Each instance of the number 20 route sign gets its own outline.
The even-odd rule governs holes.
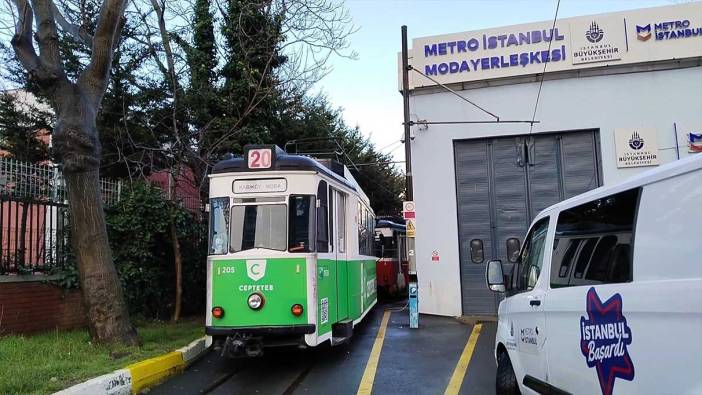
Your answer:
[[[249,169],[266,169],[271,167],[272,163],[272,150],[269,148],[260,148],[258,149],[252,149],[248,150],[248,156],[247,161]]]

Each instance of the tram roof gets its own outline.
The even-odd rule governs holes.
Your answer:
[[[333,163],[329,163],[330,166],[337,165],[344,174],[340,174],[321,163],[317,160],[308,156],[289,154],[279,147],[275,146],[275,158],[272,162],[270,168],[260,169],[249,169],[247,161],[244,157],[237,156],[217,162],[213,168],[212,174],[233,173],[252,173],[276,171],[280,172],[293,171],[314,171],[336,180],[351,189],[357,192],[360,190],[355,180],[349,180],[348,175],[353,178],[343,165],[337,162]]]
[[[390,228],[392,229],[406,231],[406,225],[397,223],[389,220],[381,219],[377,221],[375,228]]]

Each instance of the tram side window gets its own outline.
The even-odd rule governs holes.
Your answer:
[[[358,225],[358,250],[359,254],[364,255],[368,255],[368,241],[366,240],[368,236],[368,213],[363,205],[359,202]]]
[[[359,246],[359,254],[369,256],[374,254],[373,245],[375,230],[375,219],[371,211],[367,209],[364,205],[359,202],[359,234],[358,238]]]
[[[327,183],[324,181],[320,181],[318,186],[317,197],[318,204],[317,211],[317,252],[329,252],[329,244],[328,227],[329,223],[328,218],[327,195]]]
[[[633,189],[587,203],[564,211],[559,214],[556,230],[556,236],[552,258],[551,281],[551,288],[626,282],[632,281],[632,267],[631,244],[639,193],[639,189]]]
[[[345,211],[346,205],[345,200],[345,195],[337,192],[336,194],[338,198],[337,205],[337,219],[338,225],[337,230],[338,246],[338,250],[341,254],[345,252]]]
[[[359,253],[362,255],[367,255],[367,243],[366,239],[367,233],[367,213],[365,208],[359,201],[359,233],[358,237],[359,247]]]
[[[391,231],[391,236],[386,236],[380,233],[380,239],[382,247],[383,247],[381,251],[377,251],[375,255],[385,258],[395,258],[397,255],[398,247],[396,233],[395,231]]]
[[[375,218],[372,213],[368,210],[368,231],[366,235],[366,252],[370,255],[376,255],[373,252],[373,236],[375,233]]]
[[[209,246],[209,254],[226,254],[228,247],[227,242],[228,238],[229,218],[229,198],[225,197],[215,198],[210,199],[210,223]]]
[[[316,197],[313,195],[291,195],[289,203],[289,214],[290,218],[289,233],[289,252],[312,252],[315,248],[315,217]]]
[[[331,188],[329,188],[328,195],[329,210],[328,208],[329,216],[329,235],[330,245],[329,252],[334,252],[334,240],[335,235],[334,228],[334,209],[335,205],[334,200],[335,199],[334,190]]]

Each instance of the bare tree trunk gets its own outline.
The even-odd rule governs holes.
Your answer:
[[[179,242],[177,232],[175,213],[175,208],[173,208],[173,213],[171,217],[170,231],[171,235],[176,278],[175,295],[175,305],[172,320],[174,322],[180,319],[182,307],[182,256]]]
[[[175,298],[174,309],[172,317],[172,321],[177,321],[180,319],[182,307],[182,255],[179,242],[176,223],[177,219],[176,217],[177,201],[176,197],[178,181],[179,171],[178,169],[174,170],[169,170],[169,188],[168,192],[171,205],[170,208],[170,234],[174,258],[174,265],[176,277],[175,284]]]
[[[71,243],[77,256],[83,300],[89,320],[89,328],[92,338],[100,342],[116,342],[128,345],[137,345],[139,341],[136,331],[131,323],[124,300],[122,286],[113,262],[113,258],[108,241],[97,170],[81,172],[67,172],[65,176],[71,215],[70,222],[72,232]]]
[[[16,0],[15,33],[11,41],[16,56],[28,74],[29,80],[34,81],[51,103],[57,118],[54,128],[54,149],[63,167],[66,180],[71,217],[72,243],[78,262],[83,300],[87,311],[90,333],[95,342],[138,345],[138,336],[130,321],[120,281],[115,268],[107,236],[105,220],[99,186],[100,143],[96,125],[96,117],[108,83],[114,49],[118,45],[127,0],[102,0],[94,36],[87,40],[85,36],[77,39],[91,41],[92,47],[90,60],[75,82],[69,79],[63,67],[59,45],[62,38],[57,29],[57,18],[65,26],[65,21],[52,0]],[[39,52],[35,48],[33,41],[36,41]]]

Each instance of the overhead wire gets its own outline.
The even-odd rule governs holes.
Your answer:
[[[387,153],[387,155],[389,155],[396,151],[400,148],[404,147],[404,144],[401,144],[399,145]]]
[[[530,126],[529,135],[531,135],[534,126],[534,122],[538,108],[540,97],[545,76],[546,67],[551,62],[544,62],[544,65],[542,73],[538,91],[535,103],[534,108],[532,119]],[[557,0],[557,4],[553,20],[551,32],[551,38],[549,41],[548,50],[550,54],[552,42],[554,41],[554,36],[555,26],[558,15],[560,4],[560,0]]]
[[[377,150],[379,151],[383,151],[388,148],[389,148],[394,145],[398,143],[401,143],[402,141],[403,140],[399,139]]]

